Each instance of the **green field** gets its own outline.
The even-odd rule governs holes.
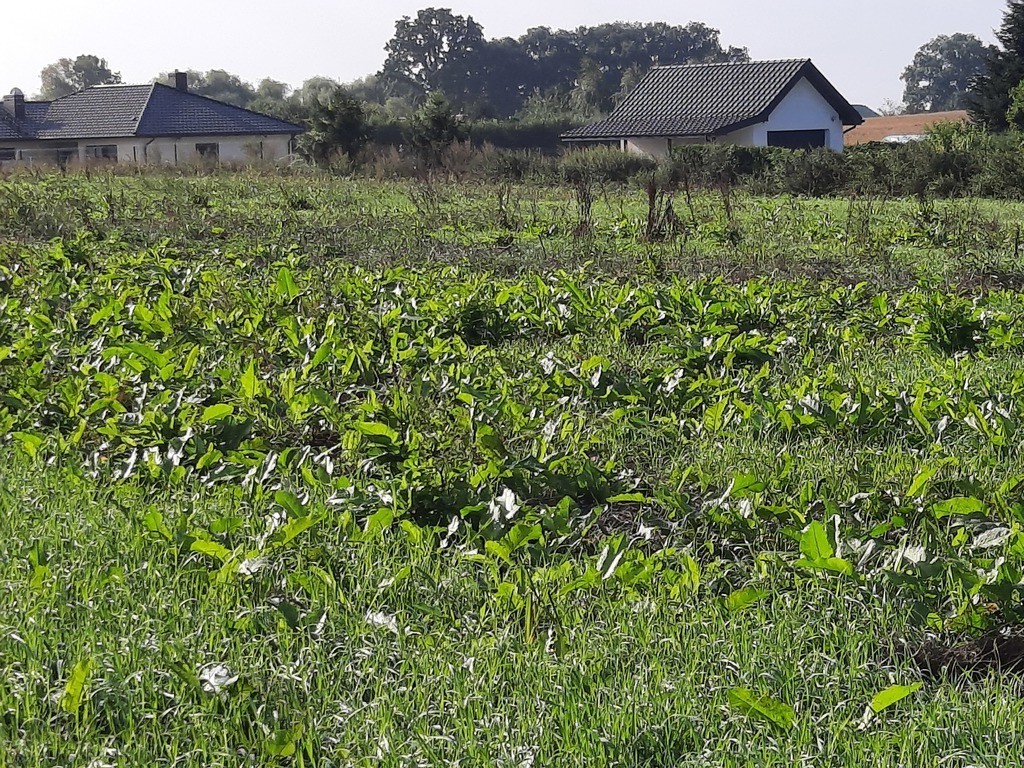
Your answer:
[[[186,177],[156,174],[13,176],[0,181],[0,766],[298,765],[309,766],[1012,766],[1024,751],[1024,698],[1011,664],[1018,641],[994,633],[1021,623],[1024,570],[1024,309],[1020,203],[771,199],[705,192],[676,196],[671,217],[638,186],[553,187],[449,181],[400,182],[246,173]]]

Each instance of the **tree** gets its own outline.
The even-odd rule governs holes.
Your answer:
[[[93,55],[83,54],[74,59],[62,58],[56,62],[45,67],[40,74],[42,84],[41,97],[46,100],[52,100],[95,85],[114,84],[122,82],[120,74],[110,70],[106,60]]]
[[[220,69],[213,69],[204,73],[193,70],[188,70],[188,84],[190,92],[240,107],[247,107],[257,99],[257,92],[250,84],[242,80],[239,76]],[[162,73],[156,80],[168,85],[174,86],[174,74]]]
[[[967,106],[968,92],[975,79],[985,71],[986,61],[995,51],[994,47],[985,44],[974,35],[957,33],[949,36],[940,36],[927,43],[918,50],[912,62],[904,71],[901,78],[905,84],[904,99],[907,113],[937,112],[963,109]]]
[[[1007,113],[1011,105],[1011,93],[1024,79],[1024,0],[1010,0],[1001,26],[996,35],[1000,48],[994,50],[988,58],[984,72],[976,79],[968,100],[968,108],[975,121],[993,130],[1004,130],[1009,127]]]
[[[321,165],[329,164],[340,152],[352,160],[369,139],[369,127],[364,105],[341,86],[336,85],[329,93],[318,96],[310,111],[309,130],[302,138],[305,152],[316,162]]]
[[[256,98],[278,101],[284,101],[288,98],[290,91],[290,86],[283,82],[267,77],[260,81],[256,89]]]
[[[436,91],[431,93],[426,102],[411,119],[407,132],[408,141],[427,165],[436,165],[441,163],[445,151],[456,142],[465,139],[460,123],[454,113],[451,105],[443,93]]]
[[[454,86],[462,94],[468,90],[467,85],[473,74],[467,62],[484,42],[482,27],[471,18],[455,15],[448,9],[429,8],[418,12],[416,18],[404,17],[397,22],[394,36],[386,46],[387,57],[381,73],[381,78],[392,95],[400,96],[412,93],[421,99],[431,92]]]
[[[878,114],[881,116],[897,116],[907,114],[907,109],[905,104],[896,102],[892,99],[886,99],[877,110]]]

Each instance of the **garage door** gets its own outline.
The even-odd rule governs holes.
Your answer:
[[[802,130],[798,131],[768,131],[768,146],[795,149],[807,149],[827,146],[828,130]]]

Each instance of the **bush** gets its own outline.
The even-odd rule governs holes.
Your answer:
[[[827,149],[793,150],[775,150],[772,154],[772,175],[776,192],[798,195],[817,196],[826,196],[835,194],[847,188],[850,176],[848,162],[842,155]]]
[[[641,155],[633,154],[609,147],[596,147],[588,149],[575,149],[568,152],[561,158],[558,168],[561,178],[570,184],[589,183],[626,183],[641,173],[650,173],[658,169],[658,163],[655,159]]]

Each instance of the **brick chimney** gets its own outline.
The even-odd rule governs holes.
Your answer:
[[[188,80],[188,72],[176,71],[174,73],[174,81],[176,90],[187,93],[189,89]]]
[[[3,105],[5,110],[16,119],[21,120],[25,118],[25,99],[23,94],[19,89],[15,88],[11,93],[3,97]]]

